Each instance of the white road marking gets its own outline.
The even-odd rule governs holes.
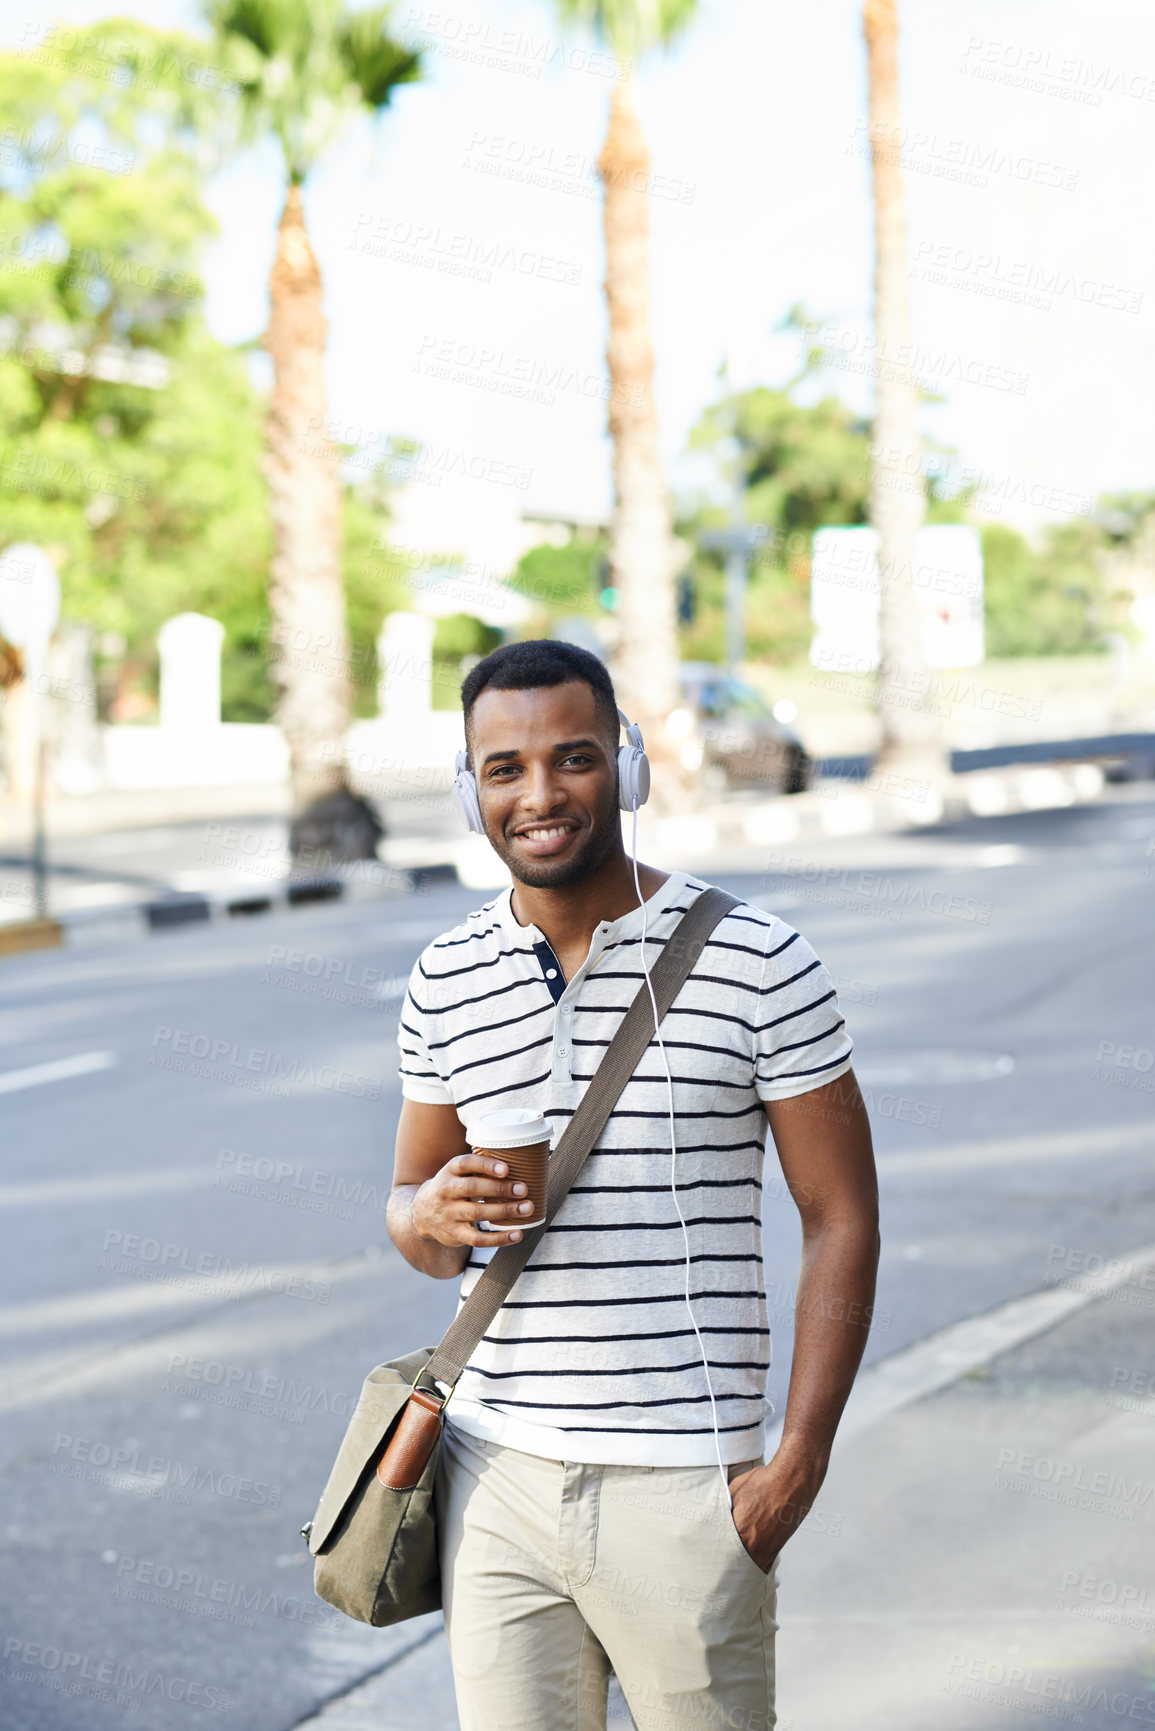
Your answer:
[[[864,1085],[893,1087],[923,1084],[931,1085],[986,1081],[1011,1074],[1015,1067],[1015,1058],[1003,1053],[944,1049],[893,1053],[869,1051],[864,1055],[861,1065],[855,1064],[855,1074]]]
[[[114,1052],[98,1051],[0,1073],[0,1094],[13,1092],[79,1076],[106,1070],[115,1066],[118,1058]]]
[[[1027,849],[1015,844],[990,844],[977,847],[974,851],[972,863],[981,868],[999,868],[1024,863],[1027,859]]]
[[[879,1155],[877,1163],[880,1177],[978,1170],[989,1167],[1010,1168],[1020,1162],[1082,1157],[1091,1161],[1108,1153],[1122,1153],[1137,1149],[1149,1150],[1155,1143],[1155,1128],[1149,1121],[1051,1131],[995,1140],[952,1144],[935,1149]]]
[[[0,1208],[48,1205],[55,1207],[136,1195],[152,1194],[207,1185],[209,1181],[207,1171],[201,1167],[188,1167],[159,1172],[124,1172],[82,1177],[76,1174],[52,1180],[0,1185]]]

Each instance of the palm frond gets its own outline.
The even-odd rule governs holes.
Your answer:
[[[656,46],[667,46],[690,21],[697,10],[698,0],[555,0],[559,14],[564,22],[584,26],[608,43],[619,57],[635,57]]]
[[[259,56],[270,61],[283,58],[299,61],[307,51],[317,23],[312,15],[316,9],[306,0],[203,0],[202,11],[221,39],[247,42]]]
[[[249,141],[269,132],[279,139],[291,180],[301,182],[332,143],[356,108],[365,106],[378,112],[387,106],[394,86],[420,76],[420,56],[389,36],[390,9],[384,5],[354,11],[342,0],[202,0],[205,15],[212,25],[223,58],[240,92],[243,121],[242,136]]]
[[[421,52],[405,48],[387,33],[392,11],[387,5],[345,13],[337,29],[336,42],[337,53],[352,83],[356,86],[365,105],[378,111],[389,104],[393,91],[398,85],[419,79],[422,74]]]

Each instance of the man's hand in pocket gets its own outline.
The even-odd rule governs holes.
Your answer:
[[[821,1485],[825,1464],[805,1461],[780,1449],[768,1464],[744,1473],[730,1482],[730,1490],[733,1519],[743,1544],[750,1556],[765,1574],[770,1572],[781,1549],[810,1511]]]

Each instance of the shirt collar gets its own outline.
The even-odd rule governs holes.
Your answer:
[[[661,916],[687,892],[693,897],[704,889],[704,884],[682,872],[671,871],[664,882],[645,904],[647,936],[655,935],[655,926]],[[596,950],[607,944],[629,939],[642,934],[643,908],[634,907],[615,920],[603,922],[595,929],[591,947]],[[521,924],[512,912],[513,885],[498,898],[497,911],[505,929],[527,947],[544,939],[544,934],[534,924]]]

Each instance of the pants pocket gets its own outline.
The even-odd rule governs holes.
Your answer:
[[[729,1489],[724,1490],[716,1476],[718,1496],[721,1503],[725,1530],[732,1547],[737,1550],[743,1563],[753,1570],[763,1585],[769,1585],[774,1577],[774,1570],[764,1571],[747,1549],[736,1523]]]

